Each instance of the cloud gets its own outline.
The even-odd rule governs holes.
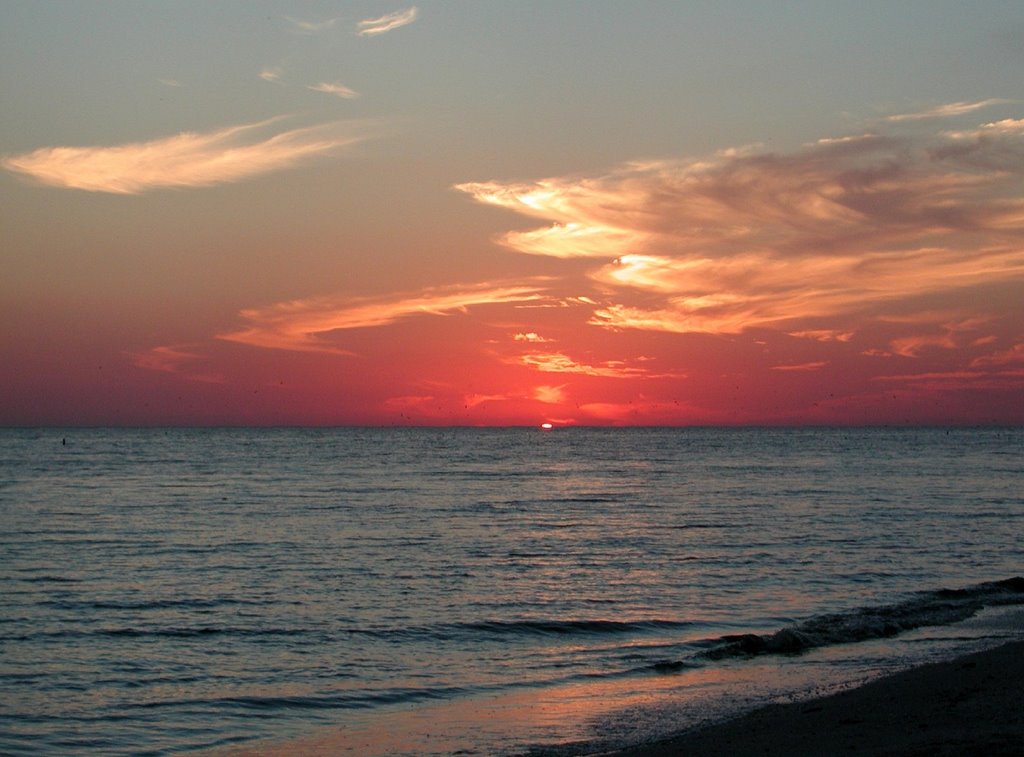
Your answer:
[[[592,365],[577,362],[563,353],[529,353],[514,359],[514,362],[548,373],[567,373],[610,378],[635,378],[648,376],[648,372],[644,369],[627,366],[624,361],[614,360]]]
[[[385,408],[396,410],[422,410],[428,408],[432,409],[436,405],[437,401],[436,397],[432,395],[404,395],[386,399],[383,404]]]
[[[133,352],[128,354],[129,359],[136,367],[179,375],[189,380],[205,383],[223,383],[227,380],[219,374],[195,371],[193,367],[196,363],[205,361],[205,357],[182,345],[158,346],[142,352]]]
[[[295,167],[312,159],[330,156],[362,139],[352,122],[336,122],[278,132],[261,139],[255,136],[280,119],[276,118],[256,123],[230,127],[206,133],[184,133],[156,140],[105,147],[46,147],[24,154],[4,158],[2,164],[7,170],[29,176],[46,185],[84,190],[122,194],[136,194],[160,188],[206,186],[243,180],[262,174]]]
[[[360,97],[359,93],[346,86],[339,83],[332,83],[322,82],[315,85],[307,85],[307,89],[332,95],[345,99],[350,99]]]
[[[975,342],[976,338],[972,336],[964,337],[965,334],[969,335],[991,319],[985,318],[968,318],[957,321],[953,321],[942,324],[941,333],[923,334],[913,334],[895,339],[890,342],[891,353],[905,357],[917,357],[925,350],[937,348],[951,350],[957,349],[965,343]],[[927,320],[927,316],[934,314],[923,313],[923,320]],[[918,319],[910,319],[911,324]]]
[[[873,381],[901,383],[908,384],[919,390],[924,389],[936,391],[986,390],[1013,391],[1018,392],[1024,389],[1024,369],[993,372],[966,370],[941,371],[912,374],[879,376],[873,377]]]
[[[966,313],[982,314],[984,300],[976,295],[987,287],[1024,283],[1024,199],[1019,178],[1024,170],[1024,120],[1008,119],[957,132],[879,133],[818,141],[784,153],[745,148],[693,159],[666,159],[627,163],[601,175],[549,177],[533,182],[470,182],[455,186],[478,201],[548,222],[538,229],[505,233],[499,241],[524,254],[592,261],[588,276],[606,295],[593,309],[589,324],[613,330],[634,329],[680,333],[738,334],[754,328],[780,330],[813,339],[846,341],[866,322],[908,312],[935,310],[934,301],[965,302]]]
[[[829,363],[826,361],[813,361],[797,364],[791,364],[771,366],[770,370],[786,372],[806,372],[819,370]]]
[[[818,329],[816,330],[810,330],[789,332],[789,335],[798,338],[810,339],[822,342],[849,342],[854,336],[854,331],[842,331],[830,329]]]
[[[283,73],[282,68],[276,67],[265,67],[260,72],[259,77],[264,80],[270,82],[279,82]]]
[[[454,312],[465,312],[468,308],[492,304],[524,302],[540,299],[542,295],[538,287],[527,285],[484,284],[428,289],[417,294],[386,298],[321,297],[282,302],[267,307],[243,310],[240,315],[250,326],[241,330],[219,335],[220,339],[265,348],[347,355],[351,353],[324,340],[324,336],[334,331],[385,326],[414,315],[449,315]]]
[[[974,102],[955,102],[942,105],[923,111],[889,116],[886,120],[892,122],[911,121],[936,118],[942,118],[967,114],[993,105],[1006,104],[1013,101],[997,98],[992,98]]]
[[[412,23],[417,18],[418,9],[414,6],[407,9],[391,13],[375,18],[363,20],[358,23],[358,35],[363,36],[375,36]]]
[[[501,394],[490,395],[478,394],[468,394],[463,397],[463,404],[465,409],[470,409],[482,404],[493,402],[502,402],[507,401],[511,398],[507,395]]]
[[[514,341],[518,341],[532,343],[544,343],[552,341],[533,332],[528,332],[526,333],[517,333],[513,335]]]
[[[546,404],[560,404],[566,401],[565,384],[555,386],[551,385],[539,385],[534,388],[533,397],[536,400]]]
[[[331,29],[339,19],[333,18],[318,22],[313,22],[286,16],[285,18],[293,27],[293,31],[302,34],[314,34]]]
[[[1024,343],[1019,343],[1006,350],[994,353],[990,355],[979,357],[972,361],[971,366],[973,368],[985,367],[1024,366]]]

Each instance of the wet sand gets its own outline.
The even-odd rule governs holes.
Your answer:
[[[995,649],[905,671],[821,699],[766,707],[739,718],[657,743],[614,753],[618,757],[657,757],[682,756],[705,757],[873,755],[1024,756],[1024,642],[1012,642]]]

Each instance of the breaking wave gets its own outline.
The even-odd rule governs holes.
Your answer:
[[[861,608],[849,612],[820,615],[768,635],[749,634],[727,635],[711,641],[700,656],[713,660],[731,657],[767,654],[792,654],[823,646],[890,637],[919,627],[950,624],[966,619],[988,606],[1024,604],[1024,577],[1014,577],[1005,580],[983,583],[963,589],[945,589],[921,593],[910,599],[894,604]]]

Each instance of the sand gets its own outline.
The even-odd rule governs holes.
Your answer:
[[[954,660],[904,671],[857,688],[812,701],[767,706],[748,715],[658,743],[617,752],[617,757],[665,757],[678,755],[700,757],[879,755],[921,756],[944,755],[1024,756],[1024,642],[1016,642]]]

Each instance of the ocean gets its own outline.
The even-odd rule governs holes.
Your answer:
[[[1024,634],[1024,432],[1023,428],[594,428],[290,429],[0,429],[0,753],[22,755],[326,754],[339,755],[552,755],[593,753],[649,740],[771,701],[784,701],[851,685],[901,667],[989,646]]]

